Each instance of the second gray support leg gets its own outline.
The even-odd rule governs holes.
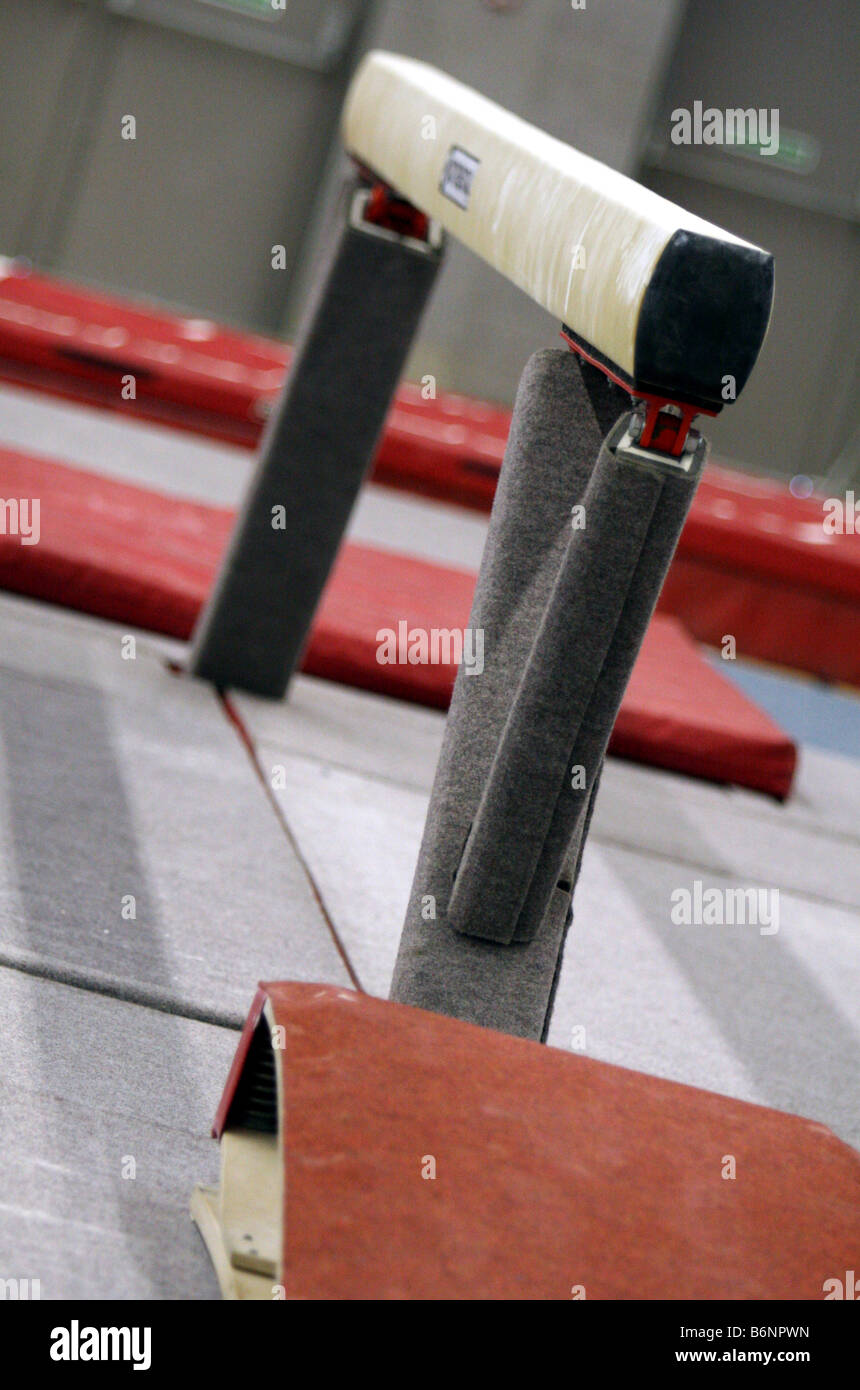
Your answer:
[[[629,406],[629,397],[571,354],[551,350],[532,357],[523,374],[469,625],[484,630],[484,671],[479,677],[458,673],[392,987],[392,998],[531,1038],[545,1037],[570,906],[608,737],[695,488],[696,477],[670,476],[620,463],[603,445],[608,430]],[[586,506],[586,529],[571,532],[571,508]],[[570,772],[581,765],[585,781],[573,786]]]
[[[368,471],[389,407],[441,259],[441,250],[364,223],[354,214],[355,184],[345,189],[340,230],[306,316],[286,384],[264,437],[259,462],[210,598],[194,633],[191,671],[221,687],[236,687],[272,697],[282,696],[299,658],[363,479]]]

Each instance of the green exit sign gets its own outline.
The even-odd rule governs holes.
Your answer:
[[[749,157],[762,157],[767,166],[799,174],[809,174],[817,167],[821,156],[821,147],[819,141],[813,135],[798,131],[782,130],[779,135],[779,142],[777,150],[764,156],[764,148],[761,144],[750,141],[737,141],[723,145],[724,152]]]
[[[265,18],[273,18],[284,13],[288,0],[280,0],[274,5],[271,0],[204,0],[203,2],[216,7],[246,14],[253,14]]]

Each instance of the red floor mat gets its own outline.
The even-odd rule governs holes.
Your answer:
[[[83,287],[31,271],[22,263],[0,261],[0,379],[253,448],[292,356],[289,345]],[[803,670],[827,679],[860,685],[860,524],[842,534],[825,533],[822,498],[795,499],[784,486],[709,466],[695,498],[660,605],[700,640],[719,646],[725,634],[733,634],[739,653]],[[378,482],[482,511],[490,510],[510,422],[508,410],[445,392],[426,400],[419,388],[404,382],[399,389],[379,448],[373,475]],[[121,387],[126,374],[135,377],[136,398],[125,400]]]
[[[0,586],[144,629],[187,639],[211,585],[232,525],[233,512],[179,499],[50,461],[0,450],[0,491],[5,498],[40,499],[39,544],[23,544],[19,534],[0,535]],[[797,754],[792,741],[763,713],[707,663],[673,620],[654,618],[615,726],[611,749],[624,756],[714,780],[737,783],[784,797],[790,789]],[[467,625],[475,575],[349,542],[342,549],[319,610],[303,666],[305,672],[443,709],[447,706],[455,672],[453,665],[380,664],[377,658],[379,630],[462,628]]]
[[[183,317],[162,306],[131,301],[30,271],[25,264],[0,260],[0,379],[59,396],[250,448],[255,448],[292,356],[289,344],[221,326],[207,319]],[[379,481],[489,511],[510,425],[510,411],[446,392],[430,398],[416,385],[402,383],[389,416],[376,467]],[[135,395],[123,391],[123,377],[134,376]]]

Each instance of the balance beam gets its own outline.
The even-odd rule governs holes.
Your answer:
[[[773,294],[773,256],[698,217],[537,128],[427,64],[388,53],[372,52],[364,58],[349,88],[342,119],[342,142],[355,159],[433,219],[567,326],[574,343],[627,388],[717,410],[727,399],[727,377],[738,395],[748,379],[767,330]]]
[[[453,234],[560,319],[569,350],[536,353],[523,370],[469,623],[484,643],[485,667],[475,680],[458,671],[393,980],[391,999],[531,1039],[545,1039],[584,848],[609,738],[704,464],[708,445],[691,423],[699,412],[714,415],[744,387],[766,333],[773,294],[771,255],[691,215],[547,135],[423,63],[373,52],[360,65],[346,98],[341,133],[360,178],[323,277],[225,565],[195,637],[191,668],[218,683],[281,695],[295,667],[440,258],[444,234]]]
[[[258,468],[214,592],[194,637],[192,671],[221,687],[234,686],[276,698],[282,695],[297,664],[359,488],[367,475],[388,407],[441,260],[446,229],[560,319],[568,345],[644,404],[644,417],[632,419],[624,447],[682,457],[695,413],[715,414],[744,388],[767,329],[773,293],[772,256],[704,221],[530,125],[428,65],[388,53],[370,52],[361,63],[347,93],[342,120],[343,141],[361,176],[345,185],[333,243],[303,324],[289,377],[263,440]]]

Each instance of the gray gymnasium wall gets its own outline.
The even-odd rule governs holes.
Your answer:
[[[708,428],[720,457],[770,473],[828,475],[847,486],[860,476],[857,454],[857,167],[856,1],[847,0],[586,0],[584,10],[559,0],[292,0],[276,22],[260,21],[266,0],[234,0],[237,13],[207,0],[5,0],[0,9],[0,253],[24,255],[74,278],[159,299],[268,332],[293,332],[312,271],[316,235],[330,201],[337,165],[337,116],[348,74],[364,47],[380,45],[432,61],[536,123],[707,217],[775,251],[777,294],[772,330],[757,372],[740,402]],[[536,347],[558,341],[556,323],[462,248],[453,246],[409,370],[413,376],[433,373],[441,386],[510,402],[523,362]],[[712,148],[678,148],[668,143],[670,112],[699,98],[708,106],[779,106],[782,126],[814,137],[820,148],[819,164],[807,174],[777,169]],[[119,139],[119,120],[128,111],[139,120],[136,142]],[[287,247],[287,271],[270,268],[274,243]]]
[[[688,0],[682,31],[643,153],[642,179],[665,196],[773,251],[776,264],[776,295],[770,332],[750,383],[740,402],[708,427],[716,449],[726,459],[769,472],[830,476],[833,486],[860,480],[857,304],[860,297],[860,85],[855,77],[860,39],[860,7],[855,0],[719,0]],[[800,135],[805,158],[750,157],[716,146],[676,146],[669,139],[672,109],[690,107],[696,99],[706,108],[778,108],[781,139],[796,146]]]
[[[275,333],[282,319],[290,277],[303,242],[334,132],[364,9],[363,0],[289,0],[288,10],[261,21],[252,11],[265,0],[242,0],[252,13],[240,14],[202,0],[3,0],[0,10],[3,79],[0,85],[0,253],[27,255],[39,264],[91,283],[150,296]],[[137,122],[135,141],[121,139],[121,122],[129,113]],[[285,246],[287,270],[272,270],[272,245]]]

